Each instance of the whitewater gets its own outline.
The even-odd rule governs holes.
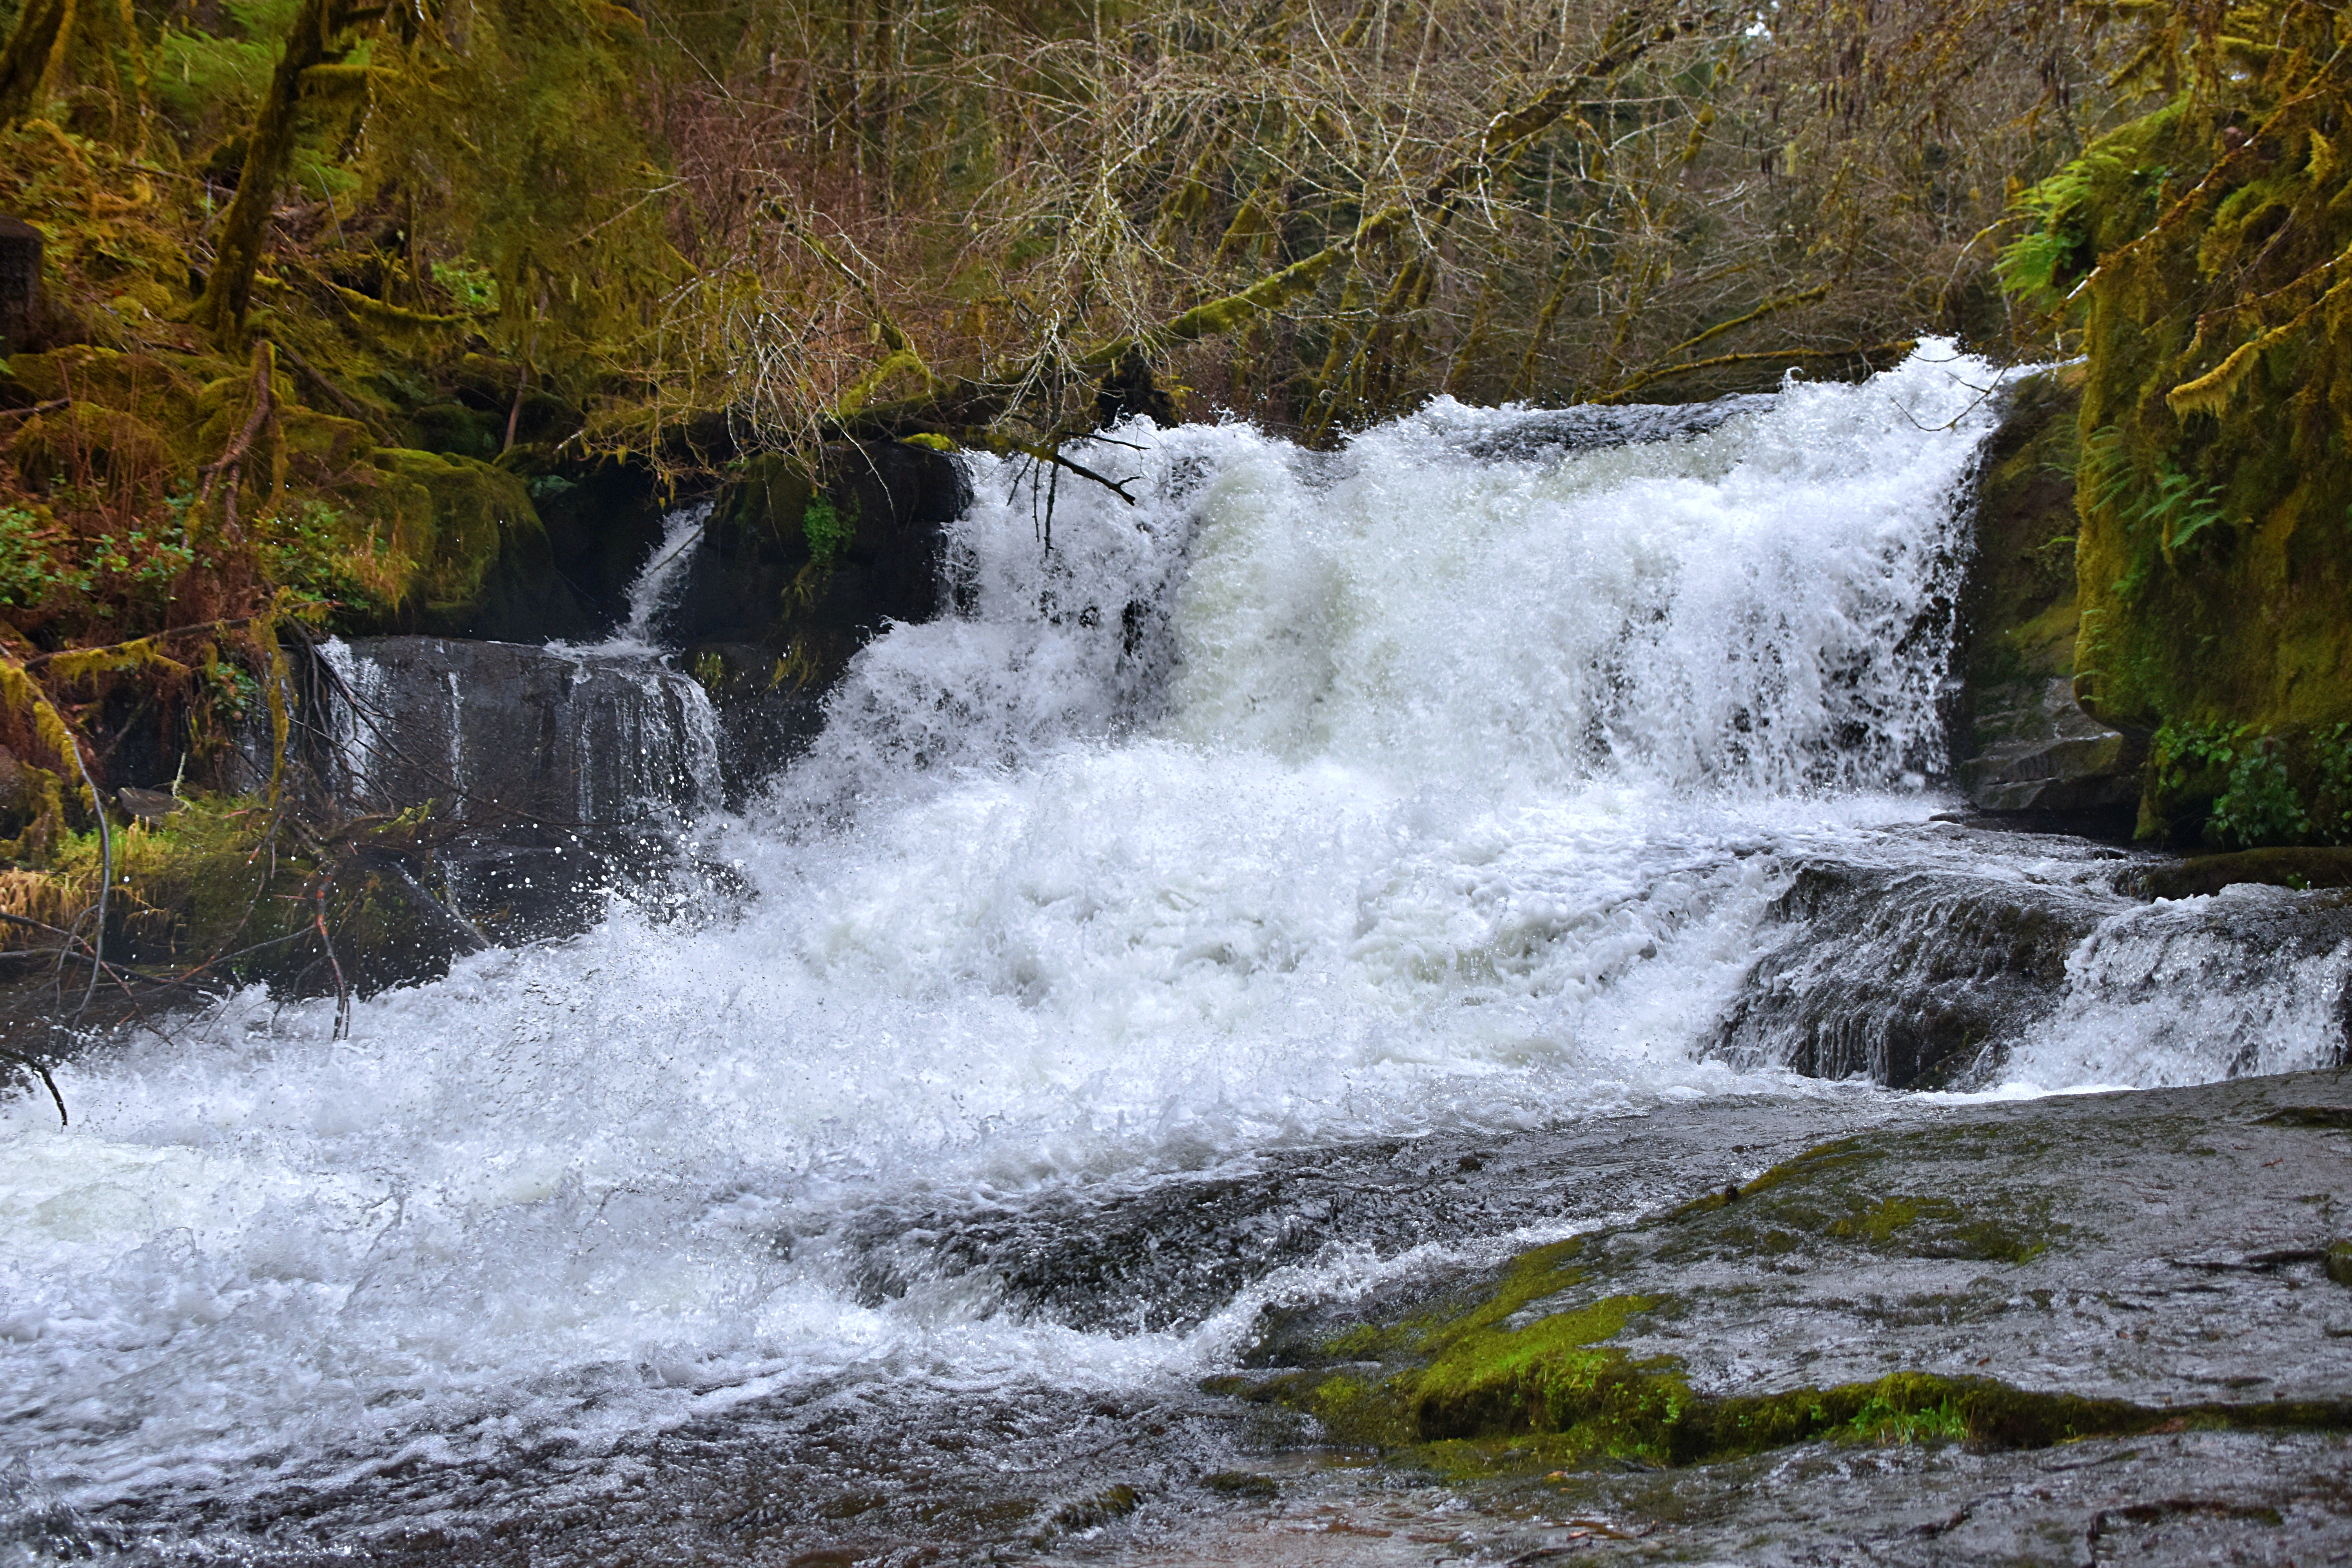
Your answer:
[[[886,1289],[860,1215],[1139,1184],[1356,1139],[1497,1133],[1717,1098],[1897,1096],[1722,1059],[1717,1034],[1795,864],[1812,854],[2090,886],[2100,867],[2072,841],[1994,852],[1935,822],[1969,482],[2000,409],[1999,370],[1932,342],[1899,368],[1856,385],[1804,384],[1612,444],[1554,439],[1555,416],[1438,404],[1318,455],[1239,423],[1123,429],[1072,455],[1131,489],[1136,505],[1065,476],[1047,498],[1030,467],[968,458],[973,500],[948,540],[954,614],[892,628],[858,656],[813,748],[747,810],[680,824],[707,898],[612,899],[607,918],[576,939],[461,958],[446,979],[360,1001],[338,1040],[332,1005],[242,994],[152,1035],[100,1044],[58,1071],[75,1123],[23,1096],[0,1105],[0,1450],[14,1477],[0,1509],[142,1510],[186,1532],[205,1503],[567,1446],[580,1453],[828,1379],[954,1391],[1023,1383],[1128,1389],[1221,1365],[1266,1289],[1355,1289],[1400,1261],[1336,1242],[1313,1265],[1190,1313],[1057,1315],[901,1237]],[[2214,1077],[2230,1068],[2164,1044],[2160,991],[2100,988],[2010,1066],[2017,1092]],[[2286,979],[2252,1046],[2265,1070],[2320,1064],[2326,1042]],[[2080,963],[2114,966],[2137,951],[2121,926]],[[650,646],[642,614],[602,654]]]

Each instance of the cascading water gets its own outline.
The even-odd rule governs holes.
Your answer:
[[[576,941],[462,959],[446,981],[365,1001],[337,1041],[331,1006],[239,995],[155,1041],[112,1045],[60,1072],[79,1119],[67,1132],[27,1100],[0,1109],[0,1363],[6,1438],[29,1465],[19,1504],[160,1521],[553,1448],[593,1458],[646,1432],[801,1390],[822,1401],[879,1386],[961,1400],[1037,1380],[1119,1391],[1217,1365],[1250,1317],[1250,1270],[1166,1264],[1225,1293],[1048,1305],[984,1238],[950,1256],[928,1215],[998,1212],[1360,1141],[1491,1132],[1713,1096],[1827,1094],[1790,1078],[1764,1026],[1735,1068],[1712,1054],[1801,865],[1821,860],[2073,888],[2094,907],[2053,1036],[2019,1058],[2049,1087],[2236,1069],[2164,1045],[2164,971],[2210,934],[2156,932],[2171,958],[2138,962],[2147,922],[2084,858],[1929,825],[1967,479],[1996,410],[1990,367],[1934,347],[1863,385],[1803,385],[1690,420],[1432,408],[1324,457],[1236,425],[1130,429],[1083,460],[1133,479],[1137,506],[1065,482],[1051,507],[1025,469],[974,458],[975,503],[950,540],[955,616],[892,629],[857,658],[814,749],[739,820],[705,825],[699,853],[734,865],[755,896],[692,922],[626,906]],[[2318,998],[2282,984],[2254,1058],[2267,1068],[2323,1060],[2341,981]],[[1391,1266],[1308,1239],[1265,1260],[1314,1258],[1330,1289]],[[2315,974],[2341,952],[2294,954]]]
[[[719,734],[710,703],[698,682],[659,664],[655,626],[683,578],[683,563],[712,510],[708,501],[677,508],[631,587],[625,617],[612,637],[600,644],[530,646],[407,637],[330,640],[322,649],[338,688],[328,716],[339,790],[351,800],[375,804],[441,799],[456,816],[472,820],[541,822],[566,829],[616,826],[674,808],[692,812],[719,800]]]
[[[713,503],[706,500],[675,508],[665,519],[662,537],[639,570],[629,589],[625,617],[610,639],[573,650],[586,654],[649,656],[661,652],[657,626],[686,580],[690,563],[689,552],[701,535],[713,511]]]

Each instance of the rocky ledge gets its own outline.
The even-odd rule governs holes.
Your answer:
[[[1915,1109],[1637,1220],[1604,1222],[1479,1274],[1394,1283],[1370,1299],[1268,1310],[1242,1371],[1211,1384],[1228,1397],[1312,1418],[1297,1439],[1377,1455],[1395,1484],[1386,1495],[1323,1485],[1325,1517],[1394,1510],[1394,1490],[1443,1483],[1474,1502],[1496,1550],[1680,1560],[1734,1552],[1741,1561],[2100,1560],[2103,1542],[2167,1560],[2327,1560],[2352,1548],[2352,1099],[2341,1076],[2309,1074],[2188,1089]]]

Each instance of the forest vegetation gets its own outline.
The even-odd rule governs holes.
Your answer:
[[[1124,416],[1249,418],[1317,445],[1443,394],[1475,402],[1675,401],[1885,366],[1931,332],[2006,362],[2084,355],[2081,687],[2095,712],[2155,737],[2146,828],[2259,843],[2352,833],[2342,565],[2346,558],[2352,156],[2339,156],[2352,17],[2323,0],[0,0],[0,213],[31,223],[44,244],[38,315],[15,326],[0,395],[0,817],[21,920],[57,928],[92,880],[110,779],[100,731],[142,703],[181,726],[192,783],[218,788],[237,733],[286,735],[284,647],[300,629],[430,628],[463,613],[564,495],[625,471],[672,491],[777,461],[819,478],[877,441],[989,449],[1064,466],[1070,439]],[[279,823],[275,767],[256,786]]]

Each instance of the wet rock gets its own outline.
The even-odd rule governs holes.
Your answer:
[[[2140,791],[2139,773],[2147,754],[2146,742],[2098,723],[2078,707],[2067,678],[2053,677],[2036,681],[2011,681],[1979,692],[1973,731],[1978,750],[1957,768],[1955,778],[1974,806],[1984,812],[2129,816],[2137,807]]]
[[[2074,698],[2073,679],[2078,622],[2074,560],[2075,470],[2079,464],[2078,411],[2082,376],[2078,369],[2027,377],[2012,388],[2005,421],[1987,444],[1973,519],[1975,546],[1960,607],[1959,687],[1953,710],[1953,778],[1979,811],[2063,817],[2070,825],[2128,835],[2139,794],[2147,738],[2111,728],[2084,712]]]
[[[426,633],[442,637],[525,641],[590,637],[600,627],[599,616],[556,568],[550,539],[523,477],[474,457],[404,447],[379,447],[367,457],[373,481],[365,487],[363,510],[381,537],[398,542],[418,563],[395,611],[364,629]]]
[[[1738,1064],[1780,1066],[1814,1078],[1863,1077],[1896,1088],[1940,1088],[1982,1077],[1998,1062],[2001,1045],[2054,1008],[2066,984],[2068,956],[2122,901],[2084,889],[1829,863],[1804,865],[1772,910],[1789,935],[1756,964],[1720,1030],[1717,1048]]]
[[[2352,1429],[2352,1381],[2328,1318],[2299,1297],[2326,1266],[2327,1212],[2311,1194],[2334,1190],[2352,1155],[2336,1139],[2279,1115],[2280,1101],[2330,1093],[2331,1078],[2294,1079],[1907,1114],[1825,1142],[1744,1183],[1735,1203],[1717,1194],[1539,1247],[1409,1309],[1335,1300],[1291,1371],[1220,1380],[1220,1391],[1310,1410],[1334,1437],[1377,1441],[1460,1476],[1608,1467],[1625,1457],[1676,1468],[1825,1438],[1851,1445],[1968,1443],[1979,1448],[2039,1447],[2097,1434],[2172,1434],[2189,1422],[2212,1428]],[[2224,1215],[2234,1250],[2219,1261],[2200,1252]]]
[[[689,647],[679,660],[708,693],[719,725],[718,758],[726,801],[730,809],[741,806],[756,786],[803,752],[824,726],[824,695],[793,682],[785,660],[760,644],[707,643]]]
[[[828,450],[824,483],[817,486],[804,467],[783,458],[755,458],[720,496],[692,557],[686,582],[655,627],[665,647],[747,645],[766,650],[768,666],[784,661],[784,683],[796,692],[821,693],[864,643],[890,621],[927,621],[941,609],[939,566],[945,530],[968,502],[969,491],[954,459],[926,447],[887,443]]]
[[[627,614],[629,587],[663,537],[663,516],[677,499],[666,493],[649,464],[608,457],[567,461],[544,447],[519,447],[503,461],[521,477],[546,531],[550,570],[560,578],[586,614],[585,630],[551,626],[509,636],[511,641],[589,640],[608,636]],[[577,427],[575,424],[556,433],[559,439]]]
[[[389,637],[329,645],[343,689],[330,701],[334,755],[330,769],[349,798],[382,809],[401,810],[430,799],[475,826],[527,825],[564,831],[616,826],[655,818],[670,809],[694,812],[718,804],[717,738],[708,700],[694,680],[639,659],[577,655],[518,644]]]
[[[446,888],[448,909],[479,944],[512,945],[579,934],[604,918],[612,896],[622,894],[640,908],[655,913],[740,900],[749,889],[731,869],[693,858],[675,835],[653,827],[576,832],[528,825],[467,830],[435,850],[434,865]],[[463,942],[452,940],[456,952],[470,951]]]
[[[1579,405],[1569,408],[1520,410],[1500,418],[1487,414],[1455,444],[1467,455],[1480,458],[1539,459],[1549,454],[1685,438],[1710,431],[1740,416],[1766,411],[1778,403],[1777,394],[1731,394],[1705,402],[1643,405]]]

